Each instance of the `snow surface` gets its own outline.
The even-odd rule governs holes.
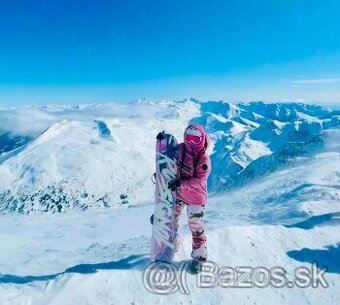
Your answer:
[[[0,156],[0,249],[0,304],[259,304],[337,304],[340,296],[340,142],[339,113],[314,105],[249,103],[236,105],[223,102],[201,102],[191,99],[178,102],[174,101],[155,102],[142,100],[122,105],[87,105],[71,106],[63,105],[33,106],[22,109],[14,107],[0,111],[0,121],[5,116],[6,128],[1,124],[0,129],[17,137],[30,137],[24,144],[20,141]],[[150,177],[154,169],[154,137],[159,130],[165,129],[179,138],[189,121],[204,124],[214,141],[211,150],[213,170],[209,183],[211,191],[205,218],[208,241],[209,259],[222,266],[283,267],[291,277],[295,267],[308,266],[312,260],[329,269],[326,276],[329,288],[199,288],[195,286],[196,276],[187,274],[190,295],[183,295],[179,292],[169,296],[153,295],[145,289],[142,283],[143,268],[148,264],[151,230],[148,219],[153,210],[152,196],[153,188]],[[175,261],[187,260],[190,256],[191,240],[184,213],[181,220],[181,243]],[[31,118],[21,118],[22,113],[38,114],[29,132],[22,132],[22,122],[27,123]]]
[[[173,134],[181,141],[183,129],[190,122],[196,122],[204,125],[213,139],[211,150],[213,167],[209,182],[210,191],[226,190],[241,186],[257,177],[273,171],[297,156],[308,153],[322,145],[324,130],[339,127],[339,112],[330,110],[313,105],[296,104],[267,104],[259,102],[236,105],[224,102],[201,102],[191,99],[180,101],[165,101],[157,102],[140,100],[124,104],[107,104],[70,106],[64,105],[35,106],[5,110],[0,116],[4,123],[0,130],[21,141],[3,141],[4,153],[0,154],[0,212],[8,212],[15,211],[21,213],[50,212],[62,212],[79,209],[114,207],[120,203],[139,204],[153,200],[153,187],[150,183],[150,178],[154,171],[154,140],[157,133],[163,129]],[[30,129],[20,133],[28,123]]]

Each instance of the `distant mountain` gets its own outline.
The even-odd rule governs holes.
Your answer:
[[[113,207],[122,204],[137,204],[153,199],[153,187],[150,178],[154,170],[154,145],[156,133],[163,129],[172,133],[181,140],[184,128],[190,122],[196,122],[204,125],[214,141],[211,150],[213,168],[209,182],[210,191],[219,191],[239,186],[271,172],[302,154],[310,154],[316,149],[322,146],[324,129],[339,128],[340,115],[339,111],[331,111],[320,106],[295,103],[267,103],[259,102],[234,104],[225,102],[203,102],[193,99],[188,99],[181,101],[155,101],[140,100],[125,104],[81,105],[76,106],[58,105],[36,106],[29,109],[37,118],[44,117],[44,123],[35,128],[31,135],[13,135],[9,129],[0,134],[0,211],[5,212],[15,211],[21,213],[44,212],[63,212],[73,209],[80,209]],[[16,120],[20,125],[21,116],[17,115]],[[47,122],[50,122],[48,129],[43,128]]]
[[[322,131],[331,128],[340,128],[340,111],[332,111],[317,105],[309,105],[298,103],[270,103],[258,102],[234,104],[223,102],[206,102],[201,105],[201,116],[194,118],[193,122],[199,123],[205,126],[214,140],[215,146],[212,158],[213,167],[210,179],[210,190],[217,191],[224,189],[229,189],[241,185],[250,180],[274,170],[299,155],[307,153],[321,145],[323,141]]]
[[[8,152],[15,149],[28,143],[32,138],[31,136],[27,136],[15,134],[12,133],[7,131],[0,131],[0,154],[6,152]]]

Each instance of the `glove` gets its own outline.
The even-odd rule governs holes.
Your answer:
[[[180,188],[180,180],[178,179],[177,179],[170,181],[168,184],[168,189],[172,190],[170,191],[175,191],[179,186]]]

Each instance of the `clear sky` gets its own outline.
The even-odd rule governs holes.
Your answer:
[[[153,99],[195,97],[205,99],[250,100],[278,100],[301,99],[312,101],[340,103],[340,0],[334,0],[126,0],[0,0],[0,103],[93,102],[129,100],[139,98],[149,98]]]

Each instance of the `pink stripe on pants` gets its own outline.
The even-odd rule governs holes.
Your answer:
[[[176,203],[175,228],[177,233],[179,226],[179,219],[184,206],[185,204],[187,207],[187,213],[189,224],[189,228],[191,232],[192,236],[192,250],[191,257],[196,260],[203,261],[207,261],[207,240],[204,229],[204,224],[203,220],[205,205],[189,204],[181,200],[177,200]],[[178,234],[176,237],[176,252],[178,249],[178,245],[179,243],[178,238]]]

